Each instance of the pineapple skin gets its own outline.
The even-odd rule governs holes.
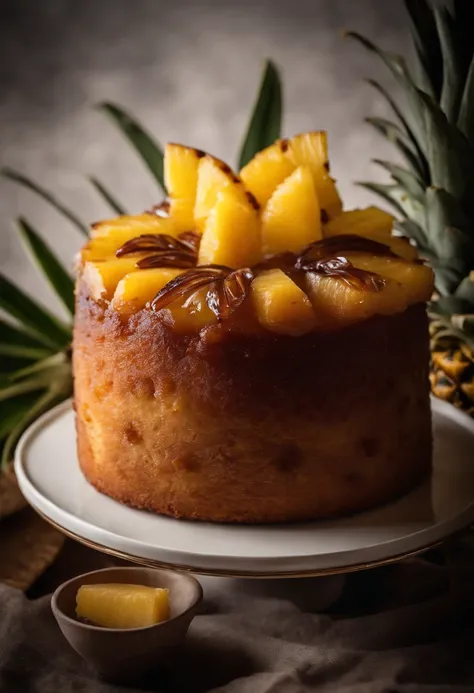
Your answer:
[[[416,305],[399,314],[375,318],[329,333],[312,332],[297,338],[273,334],[240,337],[234,333],[219,341],[206,341],[205,337],[176,334],[160,317],[143,310],[125,321],[115,312],[89,298],[86,287],[78,285],[74,339],[75,402],[80,466],[88,481],[100,491],[124,503],[166,515],[218,522],[283,522],[338,516],[365,509],[389,500],[419,481],[429,471],[431,458],[431,416],[429,403],[427,315],[424,306]]]

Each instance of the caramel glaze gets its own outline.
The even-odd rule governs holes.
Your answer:
[[[200,237],[192,231],[182,233],[178,239],[166,234],[144,234],[128,241],[115,252],[118,258],[135,253],[151,253],[137,261],[137,268],[144,269],[163,267],[176,267],[188,270],[171,281],[160,290],[151,304],[152,310],[158,311],[180,298],[189,297],[204,287],[208,287],[207,304],[220,321],[228,319],[242,304],[248,294],[254,277],[263,271],[278,268],[285,272],[302,288],[304,272],[312,272],[338,278],[360,290],[379,292],[385,285],[385,281],[380,275],[357,268],[343,255],[347,251],[367,252],[378,256],[397,257],[387,245],[356,235],[348,234],[320,240],[309,245],[298,255],[289,252],[270,257],[253,268],[234,269],[216,265],[196,266]]]

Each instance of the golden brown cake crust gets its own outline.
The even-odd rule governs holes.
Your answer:
[[[429,471],[431,460],[431,424],[428,377],[428,332],[425,306],[415,305],[400,314],[375,318],[332,333],[313,332],[297,338],[275,335],[245,337],[234,335],[222,340],[208,343],[197,336],[176,335],[159,315],[145,310],[123,320],[114,311],[89,299],[84,285],[78,285],[74,345],[75,397],[79,460],[84,475],[97,489],[124,503],[177,517],[226,522],[283,522],[335,516],[365,509],[393,498],[417,482]]]

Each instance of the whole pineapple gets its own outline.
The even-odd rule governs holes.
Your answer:
[[[436,277],[436,292],[430,305],[432,366],[431,379],[433,393],[474,415],[474,2],[470,0],[455,0],[448,6],[436,7],[427,0],[405,0],[405,6],[410,19],[417,63],[409,69],[403,57],[383,51],[365,38],[353,33],[348,34],[380,57],[395,77],[406,98],[405,108],[400,107],[384,87],[373,80],[369,82],[387,101],[395,116],[394,121],[378,118],[367,118],[368,122],[394,145],[403,159],[405,164],[376,160],[377,164],[387,170],[393,181],[389,184],[361,183],[367,188],[379,195],[396,210],[400,220],[397,225],[400,232],[415,241],[422,255],[432,264]]]

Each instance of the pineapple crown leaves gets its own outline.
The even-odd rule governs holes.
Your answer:
[[[433,7],[428,0],[404,0],[410,20],[416,55],[414,69],[409,69],[403,57],[382,50],[366,38],[356,33],[347,34],[382,60],[395,78],[406,98],[407,114],[401,109],[383,86],[373,80],[368,81],[385,99],[395,116],[395,122],[378,118],[369,118],[367,122],[395,146],[405,162],[405,166],[376,160],[391,175],[392,183],[385,185],[362,181],[363,186],[383,198],[399,214],[398,229],[416,242],[420,250],[432,264],[436,274],[436,288],[440,298],[434,309],[448,315],[459,312],[474,314],[474,284],[472,274],[474,266],[474,43],[472,34],[474,23],[474,3],[470,0],[453,0],[451,7]],[[469,320],[465,327],[471,329]]]
[[[27,426],[43,413],[72,394],[71,345],[72,336],[71,325],[59,319],[4,276],[0,274],[0,308],[9,321],[0,320],[0,352],[2,367],[0,374],[0,401],[2,405],[0,432],[1,469],[11,461],[16,443]],[[259,151],[280,137],[282,110],[282,91],[279,71],[271,61],[266,61],[259,93],[239,156],[241,167]],[[74,309],[74,287],[72,278],[49,246],[27,220],[21,218],[16,222],[21,239],[46,280],[72,316]],[[127,112],[115,104],[103,103],[98,107],[111,120],[137,153],[158,184],[161,191],[165,190],[163,170],[163,151],[150,134]],[[5,167],[1,172],[4,177],[34,193],[51,206],[81,234],[88,236],[88,225],[72,210],[51,192],[21,173]],[[114,214],[126,214],[125,208],[99,179],[90,175],[87,180]]]

